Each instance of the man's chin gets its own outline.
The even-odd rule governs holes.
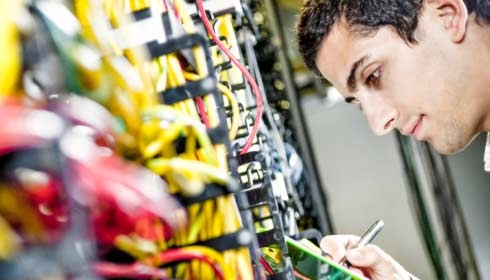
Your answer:
[[[463,148],[458,148],[458,149],[450,147],[439,148],[433,145],[433,146],[437,152],[438,151],[440,154],[445,155],[452,155],[458,153],[463,150],[464,150],[464,146]]]
[[[439,143],[431,141],[428,141],[436,151],[437,151],[441,154],[446,155],[452,155],[460,152],[466,149],[472,142],[476,137],[477,135],[467,141],[464,141],[456,143]]]

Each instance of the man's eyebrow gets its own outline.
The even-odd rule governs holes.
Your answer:
[[[355,91],[357,88],[357,72],[360,67],[367,61],[370,56],[371,55],[365,55],[352,64],[350,73],[346,81],[347,87],[351,92]]]

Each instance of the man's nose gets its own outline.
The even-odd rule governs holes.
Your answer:
[[[374,94],[370,93],[365,95],[365,97],[360,100],[365,114],[372,130],[376,135],[384,135],[392,131],[396,127],[396,123],[398,118],[398,113],[394,106],[390,104],[387,100],[378,94]]]

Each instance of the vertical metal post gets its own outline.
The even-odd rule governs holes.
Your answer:
[[[298,101],[299,97],[295,88],[291,71],[290,63],[286,55],[283,32],[280,27],[281,26],[280,19],[277,12],[277,5],[275,1],[271,0],[264,1],[272,33],[275,37],[270,41],[274,42],[278,50],[278,59],[282,66],[281,71],[286,87],[287,98],[290,103],[290,112],[292,117],[294,128],[299,146],[301,155],[307,170],[311,175],[312,178],[310,188],[313,202],[318,214],[318,220],[319,230],[324,234],[329,234],[334,233],[328,211],[326,199],[318,172],[307,127],[305,121],[302,109]]]

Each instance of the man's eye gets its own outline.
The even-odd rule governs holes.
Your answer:
[[[366,82],[365,80],[366,85],[371,86],[376,86],[380,83],[379,82],[381,75],[381,71],[378,69],[375,71],[367,77]]]
[[[351,96],[352,97],[346,97],[345,100],[347,103],[352,104],[358,104],[359,102],[356,98]]]
[[[345,100],[347,103],[355,105],[356,107],[362,111],[362,106],[360,102],[354,97],[347,97]]]

